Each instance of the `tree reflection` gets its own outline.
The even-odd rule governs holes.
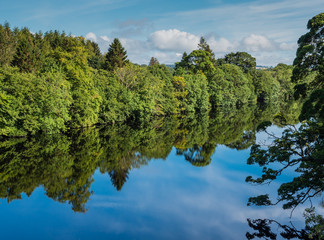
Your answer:
[[[11,201],[22,198],[22,193],[30,196],[37,187],[43,186],[47,196],[59,202],[71,204],[73,210],[77,212],[87,212],[86,205],[92,193],[91,186],[95,170],[99,169],[102,174],[107,174],[116,190],[120,191],[128,180],[132,170],[147,164],[153,159],[166,159],[174,146],[176,149],[176,153],[194,166],[202,167],[211,164],[212,156],[218,144],[224,144],[236,149],[245,149],[255,142],[256,124],[266,120],[272,121],[275,111],[267,108],[259,112],[254,105],[250,108],[234,109],[226,112],[218,111],[215,116],[202,115],[191,118],[179,119],[175,116],[154,121],[149,125],[135,128],[127,125],[119,126],[118,125],[77,130],[73,130],[67,135],[39,135],[35,137],[15,139],[3,139],[0,143],[0,197]]]
[[[315,214],[314,208],[308,208],[304,214],[305,218],[305,228],[300,230],[299,230],[292,225],[283,225],[275,220],[265,219],[257,219],[253,220],[251,219],[247,219],[249,227],[255,231],[254,233],[246,232],[246,238],[249,239],[260,238],[272,240],[273,239],[277,239],[277,234],[272,231],[272,229],[277,229],[277,231],[280,231],[280,236],[285,239],[298,239],[303,240],[324,239],[324,218],[320,215]]]
[[[322,194],[324,187],[324,166],[323,162],[324,156],[324,129],[321,124],[313,121],[309,121],[302,124],[298,129],[293,126],[286,129],[283,133],[282,137],[275,139],[273,143],[268,149],[264,149],[259,145],[253,145],[251,149],[251,154],[248,160],[247,164],[258,164],[262,168],[262,176],[255,179],[250,176],[246,177],[247,182],[259,184],[268,183],[274,180],[284,172],[288,167],[296,167],[295,172],[299,174],[290,182],[281,184],[278,190],[278,197],[277,202],[273,203],[267,194],[249,198],[249,204],[264,205],[272,205],[280,202],[284,202],[283,209],[295,208],[300,204],[302,204],[313,197]],[[280,167],[276,169],[268,166],[274,163],[280,163]]]
[[[275,201],[271,200],[268,194],[264,194],[254,197],[250,197],[248,201],[248,205],[275,205],[282,203],[283,209],[291,209],[291,215],[296,207],[308,201],[312,204],[312,198],[317,197],[321,197],[324,189],[324,128],[322,123],[314,120],[303,121],[300,127],[290,126],[284,131],[281,137],[274,137],[274,141],[268,148],[264,148],[259,145],[252,145],[251,152],[247,164],[258,164],[262,169],[262,176],[255,178],[248,176],[245,181],[256,184],[263,184],[272,182],[290,168],[294,169],[296,176],[290,181],[282,183],[277,190],[278,195]],[[251,228],[258,231],[252,234],[247,232],[246,238],[251,239],[257,237],[267,239],[276,239],[276,234],[270,230],[273,228],[282,229],[280,234],[283,238],[290,239],[294,238],[301,239],[324,239],[324,220],[322,216],[315,213],[315,206],[305,210],[305,229],[298,230],[292,226],[283,225],[275,220],[265,219],[248,219],[248,223]]]
[[[122,188],[125,182],[127,181],[128,177],[129,170],[127,169],[116,169],[118,170],[113,170],[109,172],[109,175],[111,179],[112,183],[119,192]]]
[[[206,143],[201,146],[197,145],[192,146],[194,147],[189,148],[186,150],[181,149],[177,149],[177,155],[183,155],[185,159],[189,162],[194,166],[200,167],[208,165],[211,163],[211,157],[213,153],[215,150],[216,146],[215,144],[206,142]]]

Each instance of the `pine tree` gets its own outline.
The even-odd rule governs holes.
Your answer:
[[[152,57],[149,63],[149,66],[159,65],[159,61],[156,59],[158,58]]]
[[[12,65],[15,66],[19,67],[19,69],[23,72],[29,72],[36,71],[39,66],[39,49],[38,49],[34,46],[33,37],[33,36],[27,28],[23,28],[20,32],[19,34],[17,46],[16,51],[16,53],[13,58]]]
[[[115,38],[113,42],[110,46],[106,55],[105,64],[105,69],[109,71],[112,71],[117,68],[123,67],[127,61],[127,52],[122,46],[118,38]]]
[[[14,55],[16,51],[16,40],[13,32],[11,31],[8,23],[5,23],[4,26],[0,25],[0,66],[5,65],[9,65],[12,60]]]

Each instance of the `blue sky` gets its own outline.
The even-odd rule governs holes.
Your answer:
[[[113,39],[119,37],[128,52],[129,59],[133,62],[140,63],[148,63],[150,58],[154,56],[162,63],[173,63],[181,58],[183,51],[189,52],[195,49],[201,36],[205,37],[215,53],[216,57],[221,57],[230,52],[241,51],[246,51],[256,58],[259,65],[275,65],[281,62],[291,64],[295,56],[298,38],[307,31],[306,26],[308,20],[314,16],[324,11],[324,0],[309,0],[241,1],[203,0],[197,1],[185,0],[127,0],[57,0],[53,1],[45,0],[13,0],[9,1],[1,0],[0,5],[0,23],[8,21],[12,27],[22,27],[27,26],[32,32],[58,30],[75,35],[80,35],[97,42],[104,53]]]

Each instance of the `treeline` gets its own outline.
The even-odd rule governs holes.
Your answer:
[[[223,59],[215,59],[214,55],[206,41],[202,37],[197,49],[188,55],[184,53],[181,61],[172,69],[158,63],[158,59],[152,58],[148,66],[140,66],[127,61],[127,53],[118,39],[114,39],[106,54],[102,54],[97,44],[81,37],[77,37],[56,31],[32,33],[26,28],[20,29],[11,29],[7,23],[0,26],[0,136],[23,136],[41,131],[49,133],[64,131],[68,129],[90,126],[95,124],[128,122],[137,123],[145,122],[156,116],[167,116],[171,115],[190,116],[197,114],[206,114],[220,107],[239,107],[243,105],[261,103],[273,103],[293,99],[294,85],[290,80],[294,67],[281,64],[268,71],[260,71],[255,69],[256,63],[254,58],[247,53],[241,52],[227,54]]]

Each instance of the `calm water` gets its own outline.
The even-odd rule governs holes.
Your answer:
[[[304,226],[302,214],[304,206],[296,209],[292,219],[289,219],[290,211],[283,211],[281,206],[265,207],[247,207],[248,197],[266,193],[275,194],[279,183],[295,176],[293,170],[289,170],[274,184],[259,186],[253,186],[245,182],[245,178],[250,175],[257,176],[262,172],[259,167],[246,164],[252,142],[269,142],[267,134],[256,132],[257,124],[272,117],[273,111],[261,112],[249,110],[229,113],[220,113],[216,119],[201,118],[194,120],[189,119],[156,121],[152,125],[136,129],[125,126],[89,129],[75,132],[68,135],[40,136],[36,138],[3,140],[0,146],[1,153],[0,190],[1,198],[0,211],[1,239],[245,239],[246,232],[251,231],[246,219],[269,218],[287,225],[291,220],[296,228]],[[273,125],[269,130],[278,134],[283,130]]]

